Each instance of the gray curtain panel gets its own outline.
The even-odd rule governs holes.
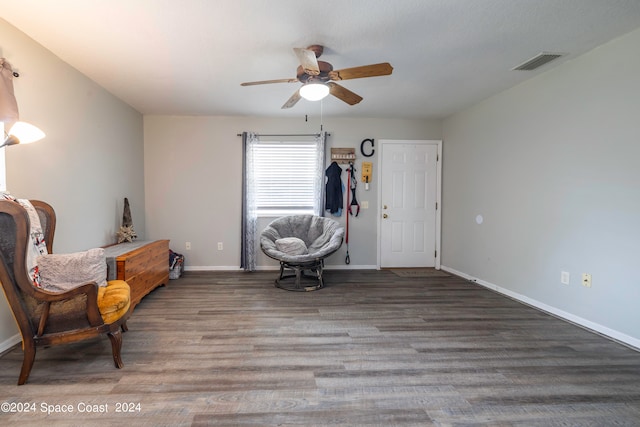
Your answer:
[[[4,122],[5,132],[9,131],[15,122],[19,120],[19,115],[17,102],[14,94],[13,79],[13,71],[11,65],[7,62],[5,58],[0,58],[0,121]]]
[[[316,174],[314,194],[315,194],[314,207],[314,214],[320,216],[324,216],[325,192],[325,169],[326,147],[326,142],[327,132],[321,132],[315,137],[318,160],[316,166]]]
[[[253,153],[252,146],[260,141],[255,133],[247,132],[242,132],[243,153],[242,212],[241,267],[244,271],[254,271],[256,268],[256,252],[255,248],[257,221],[254,192],[253,159]]]

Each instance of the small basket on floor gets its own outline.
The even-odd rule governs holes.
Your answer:
[[[171,280],[180,278],[184,272],[184,255],[176,253],[170,249],[169,254],[169,278]]]

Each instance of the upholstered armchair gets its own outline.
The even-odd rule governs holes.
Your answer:
[[[279,218],[273,221],[262,231],[260,241],[262,251],[268,256],[280,262],[280,274],[275,283],[276,287],[293,291],[312,291],[324,287],[323,275],[324,259],[338,250],[342,244],[345,230],[333,219],[312,215],[292,215]],[[301,283],[302,277],[310,277],[316,280],[313,284],[304,287]],[[285,274],[285,269],[293,270],[295,274]],[[292,284],[283,279],[295,278]],[[305,274],[305,270],[312,272],[313,276]]]
[[[32,243],[29,213],[15,200],[0,200],[0,282],[21,334],[24,358],[17,385],[23,385],[28,378],[34,363],[37,347],[57,345],[89,339],[104,334],[108,336],[111,342],[113,358],[116,368],[124,366],[121,359],[122,331],[126,331],[126,321],[130,313],[130,289],[125,281],[113,281],[102,287],[98,286],[96,282],[88,282],[64,291],[52,291],[35,286],[29,275],[29,269],[27,265],[27,251]],[[38,215],[46,243],[47,251],[51,253],[56,222],[55,212],[51,206],[44,202],[33,200],[31,203]]]

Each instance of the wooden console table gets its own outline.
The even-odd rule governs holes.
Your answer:
[[[169,240],[157,240],[155,241],[122,243],[105,247],[105,253],[107,258],[108,272],[107,276],[108,280],[124,280],[129,284],[131,291],[131,301],[132,307],[138,304],[143,297],[160,285],[167,285],[169,281]]]

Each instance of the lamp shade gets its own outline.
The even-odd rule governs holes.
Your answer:
[[[9,135],[13,135],[18,138],[21,144],[26,144],[34,142],[39,140],[45,137],[45,133],[37,127],[31,124],[24,122],[19,121],[14,124],[9,132]]]
[[[12,127],[4,141],[0,143],[0,147],[21,144],[28,144],[39,140],[45,137],[45,133],[37,127],[31,124],[24,122],[16,122]]]
[[[328,86],[324,84],[318,83],[309,83],[302,86],[299,90],[300,96],[307,100],[312,101],[316,101],[320,100],[324,98],[328,95],[330,91]]]

